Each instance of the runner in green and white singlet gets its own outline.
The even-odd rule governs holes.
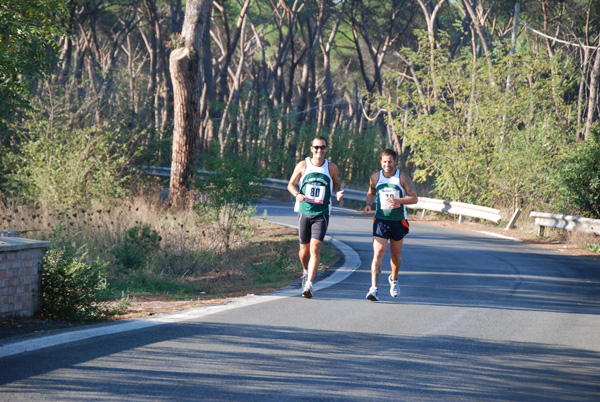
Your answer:
[[[396,168],[397,158],[396,152],[391,149],[384,149],[380,155],[381,171],[371,174],[364,213],[368,215],[371,214],[371,205],[375,199],[376,207],[375,217],[373,221],[373,259],[371,265],[371,286],[366,296],[368,300],[379,301],[378,288],[378,282],[382,267],[382,263],[387,247],[388,241],[390,244],[390,255],[391,275],[387,278],[390,285],[390,295],[397,298],[400,293],[398,277],[401,261],[401,253],[404,236],[408,234],[409,228],[407,217],[406,205],[418,203],[418,199],[412,182],[409,176]]]
[[[399,221],[407,219],[407,213],[406,204],[395,205],[386,203],[386,199],[390,198],[395,199],[406,197],[406,192],[400,182],[400,170],[396,169],[395,173],[390,177],[385,177],[383,170],[380,171],[377,183],[375,188],[376,192],[376,213],[375,218],[395,221]]]
[[[311,142],[312,157],[308,157],[297,164],[288,184],[287,189],[294,197],[296,201],[296,211],[300,213],[298,223],[300,246],[299,257],[303,267],[303,290],[302,295],[307,298],[312,298],[312,283],[315,277],[320,261],[320,250],[327,230],[331,208],[331,199],[334,193],[338,202],[344,198],[338,179],[338,167],[324,158],[328,147],[325,137],[317,136]]]
[[[331,211],[331,197],[333,186],[332,179],[329,170],[329,163],[326,158],[321,166],[315,166],[311,161],[311,157],[305,159],[306,166],[303,174],[299,181],[300,193],[305,195],[305,202],[300,203],[298,212],[305,215],[329,215]]]

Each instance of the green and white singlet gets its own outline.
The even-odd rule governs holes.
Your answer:
[[[405,204],[389,209],[382,208],[383,203],[382,202],[386,197],[400,198],[405,197],[406,193],[400,182],[400,170],[396,169],[394,175],[388,178],[384,176],[383,171],[380,169],[378,180],[376,184],[376,213],[375,218],[394,221],[399,221],[407,219],[407,212]]]
[[[332,179],[329,170],[329,163],[326,158],[321,166],[315,166],[311,161],[311,157],[306,157],[306,167],[299,181],[300,191],[305,197],[305,202],[300,203],[298,212],[305,215],[329,215],[331,211],[331,198],[333,187]]]

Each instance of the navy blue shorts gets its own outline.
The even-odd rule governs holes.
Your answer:
[[[299,214],[299,218],[298,223],[300,244],[308,244],[312,238],[323,241],[328,227],[329,219],[329,215],[318,215],[314,216],[310,215]]]
[[[391,239],[395,241],[399,241],[403,239],[409,232],[409,225],[407,220],[394,221],[375,218],[373,221],[373,236],[387,239]]]

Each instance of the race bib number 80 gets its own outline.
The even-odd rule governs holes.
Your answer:
[[[326,187],[322,186],[307,184],[305,188],[305,193],[306,201],[310,203],[323,204],[325,199]]]

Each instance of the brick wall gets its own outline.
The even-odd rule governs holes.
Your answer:
[[[40,266],[43,255],[50,243],[15,237],[0,237],[0,317],[20,316],[27,317],[33,316],[39,305]]]

